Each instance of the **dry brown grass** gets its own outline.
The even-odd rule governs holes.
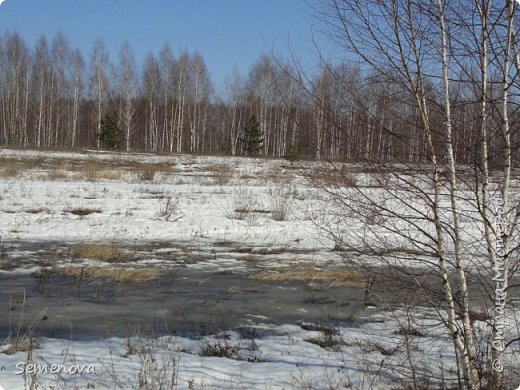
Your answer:
[[[13,175],[15,171],[19,173],[23,171],[50,166],[49,164],[56,164],[57,162],[52,160],[42,159],[22,159],[10,158],[0,159],[0,171],[8,171]]]
[[[302,282],[310,286],[314,286],[318,285],[330,288],[359,288],[364,286],[364,281],[363,276],[359,273],[351,270],[335,269],[326,270],[318,269],[312,266],[308,265],[307,266],[291,267],[287,267],[271,270],[263,270],[252,276],[256,279],[271,281],[287,281]]]
[[[153,168],[152,167],[138,171],[138,176],[141,182],[142,181],[153,181],[155,177],[156,173],[156,170]]]
[[[46,177],[49,180],[64,180],[69,178],[69,177],[66,171],[61,169],[52,169],[47,172]]]
[[[235,170],[234,166],[225,164],[216,164],[214,165],[208,165],[203,168],[203,170],[207,171],[213,174],[215,178],[216,185],[222,186],[228,184],[232,178]]]
[[[123,262],[127,260],[124,255],[124,252],[119,248],[113,245],[95,244],[86,244],[69,249],[69,256],[76,258],[86,258],[95,259],[100,261],[111,262]]]
[[[36,339],[28,336],[24,336],[14,340],[4,352],[7,355],[12,355],[19,352],[28,352],[28,351],[40,348],[40,342]]]
[[[94,279],[107,280],[114,283],[132,284],[143,283],[158,279],[164,275],[164,271],[156,268],[148,267],[129,269],[113,268],[96,266],[84,267],[77,267],[68,266],[64,267],[58,267],[53,269],[53,272],[66,276],[73,277],[84,277]]]
[[[36,159],[23,159],[19,160],[11,158],[0,161],[0,177],[17,177],[22,171],[37,169],[43,169],[47,171],[42,173],[41,178],[52,180],[60,180],[64,179],[73,180],[85,180],[95,182],[101,180],[121,180],[124,174],[129,172],[132,176],[132,180],[145,181],[150,181],[155,179],[157,173],[174,173],[178,171],[170,165],[162,163],[148,163],[125,161],[100,161],[94,159],[83,161],[54,158]]]
[[[13,167],[9,168],[6,168],[0,169],[0,177],[9,178],[13,178],[18,176],[19,172],[19,171],[17,168]]]
[[[173,167],[169,165],[165,164],[153,163],[145,164],[147,163],[128,163],[121,167],[124,170],[131,172],[132,180],[139,182],[144,181],[153,181],[156,177],[158,173],[167,174],[175,173],[177,170]]]
[[[357,187],[357,179],[354,173],[345,167],[340,168],[342,169],[328,168],[318,167],[313,169],[306,175],[312,182],[322,186],[352,187]]]
[[[247,262],[254,263],[262,262],[264,260],[263,256],[254,254],[250,254],[240,258],[240,260]]]
[[[156,172],[172,172],[173,168],[165,164],[157,164],[137,163],[129,162],[119,163],[112,161],[103,161],[89,160],[82,162],[66,162],[68,161],[55,162],[53,168],[64,173],[69,172],[68,178],[79,180],[85,180],[95,182],[101,180],[121,180],[125,172],[130,172],[134,180],[143,181],[150,181],[154,179]]]
[[[119,170],[106,169],[99,171],[89,169],[83,172],[75,172],[72,177],[73,179],[78,180],[85,180],[94,182],[100,180],[112,180],[114,181],[121,180],[122,176],[122,172],[118,171]]]
[[[18,176],[23,170],[27,169],[24,164],[14,159],[2,159],[0,162],[0,177],[9,178],[13,178]]]
[[[112,163],[108,162],[88,161],[76,166],[72,168],[75,172],[74,178],[78,179],[82,179],[94,182],[100,180],[120,180],[122,176],[121,170]]]

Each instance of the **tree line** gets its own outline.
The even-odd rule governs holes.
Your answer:
[[[240,155],[252,152],[246,128],[254,116],[258,122],[261,141],[254,152],[262,156],[356,161],[369,160],[428,162],[431,154],[422,130],[421,113],[412,92],[393,80],[389,72],[372,72],[346,62],[327,62],[322,60],[313,75],[305,74],[297,62],[261,55],[245,77],[234,71],[226,80],[224,93],[217,95],[202,54],[183,51],[176,57],[167,43],[158,53],[148,53],[142,64],[138,64],[129,43],[124,42],[113,61],[102,40],[96,40],[88,57],[71,45],[61,32],[49,42],[43,35],[31,49],[19,34],[7,32],[0,36],[0,144],[6,146],[46,148],[109,148],[167,153],[187,153]],[[469,63],[457,84],[452,103],[454,151],[460,162],[473,163],[480,135],[478,130],[481,119],[479,94],[471,77],[474,72]],[[432,116],[433,143],[441,149],[442,109],[442,97],[435,93],[438,80],[425,76],[426,101]],[[489,110],[499,107],[500,74],[490,75]],[[500,123],[490,123],[489,142],[491,155],[501,145]],[[509,116],[512,130],[519,126],[515,99],[511,99]],[[513,158],[518,162],[519,131],[512,131]],[[113,133],[102,125],[109,122]]]

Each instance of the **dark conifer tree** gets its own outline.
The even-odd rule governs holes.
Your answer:
[[[264,141],[262,132],[260,128],[260,125],[254,113],[248,120],[245,124],[242,130],[242,136],[241,140],[244,145],[244,150],[247,155],[254,155],[258,154],[261,150]]]
[[[98,135],[99,139],[102,144],[104,148],[114,150],[121,149],[124,143],[124,135],[118,124],[117,116],[113,111],[104,115],[101,122],[101,129]]]

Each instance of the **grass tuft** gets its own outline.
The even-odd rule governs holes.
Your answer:
[[[350,270],[343,270],[339,269],[329,270],[321,270],[309,265],[298,267],[288,267],[272,270],[264,270],[259,272],[253,276],[255,279],[271,281],[287,281],[302,282],[311,285],[321,284],[329,288],[359,288],[364,286],[364,281],[363,277],[360,273]]]
[[[115,246],[111,245],[95,244],[87,244],[85,245],[81,245],[70,249],[69,255],[74,258],[89,258],[107,262],[124,262],[125,260],[123,251]]]
[[[6,349],[2,352],[7,355],[11,355],[15,354],[19,352],[27,352],[36,349],[40,348],[40,344],[39,340],[29,336],[23,336],[15,339],[13,343],[8,345]]]
[[[65,267],[57,267],[53,269],[53,272],[66,276],[77,278],[78,277],[83,277],[95,279],[107,280],[114,283],[133,284],[144,283],[161,278],[165,273],[159,269],[148,267],[129,269],[123,269],[119,268],[94,266],[90,267],[79,267],[67,266]]]

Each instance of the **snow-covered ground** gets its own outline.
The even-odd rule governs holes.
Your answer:
[[[100,267],[124,269],[146,267],[167,271],[180,266],[229,272],[247,272],[253,257],[255,266],[271,270],[306,264],[319,268],[334,267],[343,261],[332,249],[337,243],[315,225],[317,221],[334,228],[336,221],[363,232],[363,221],[356,218],[346,220],[337,205],[331,202],[304,178],[310,173],[323,174],[327,168],[326,163],[304,163],[294,165],[287,161],[246,158],[128,154],[21,151],[4,149],[0,151],[0,252],[0,277],[40,272],[46,267]],[[412,364],[418,376],[431,378],[425,387],[455,380],[457,370],[452,344],[434,311],[423,307],[415,309],[412,325],[407,312],[398,308],[391,311],[365,309],[353,322],[330,325],[302,324],[275,325],[263,318],[243,324],[249,331],[228,330],[224,333],[194,337],[168,336],[153,338],[137,335],[129,340],[116,338],[80,341],[46,338],[39,338],[39,347],[30,354],[25,351],[0,355],[0,385],[7,389],[24,389],[34,380],[44,389],[95,388],[139,389],[139,381],[164,385],[141,388],[169,388],[166,383],[173,382],[180,388],[258,389],[299,388],[340,388],[344,387],[381,389],[406,386],[413,376]],[[66,255],[65,248],[91,244],[109,245],[133,254],[132,261],[123,263]],[[93,364],[96,373],[16,375],[23,363],[44,366],[60,364],[66,367],[85,364]],[[47,255],[50,243],[56,243],[57,251],[50,265],[48,256],[38,256],[38,244]],[[362,171],[356,170],[357,183],[372,184]],[[181,252],[176,261],[165,261],[161,253],[169,253]],[[506,364],[520,366],[518,356],[507,355]],[[148,245],[155,247],[153,253],[140,250]],[[477,328],[490,332],[483,321]],[[27,242],[34,246],[34,251],[27,251]],[[410,254],[411,260],[420,260],[418,255]],[[368,191],[381,191],[373,184]],[[7,351],[10,345],[7,341],[2,349]],[[414,328],[417,332],[402,331]]]
[[[385,389],[402,384],[398,378],[411,373],[405,362],[405,351],[401,344],[402,337],[392,333],[399,329],[399,323],[384,316],[373,316],[370,321],[358,327],[340,328],[340,334],[330,336],[341,341],[327,349],[316,344],[321,340],[326,343],[323,332],[316,330],[304,330],[299,326],[292,325],[274,326],[258,324],[254,341],[231,331],[220,337],[206,337],[198,340],[176,337],[163,337],[153,340],[141,338],[126,339],[109,339],[87,342],[71,342],[67,340],[41,339],[42,349],[35,350],[32,363],[45,367],[59,366],[80,368],[84,365],[93,365],[95,372],[81,375],[59,375],[47,373],[38,375],[39,383],[53,389],[84,388],[138,388],[139,378],[143,376],[166,384],[174,372],[178,388],[256,389],[327,388],[345,388],[351,385],[355,388]],[[414,362],[419,367],[439,370],[448,379],[454,376],[454,356],[446,347],[450,341],[440,335],[441,329],[430,327],[431,334],[425,337],[411,337],[410,345]],[[20,369],[19,363],[27,361],[27,354],[20,353],[1,357],[0,383],[7,389],[23,388],[24,375],[12,375]],[[208,346],[231,350],[229,357],[207,356]],[[156,365],[149,366],[146,361],[154,361]],[[381,369],[383,361],[387,368]],[[428,354],[418,353],[416,349]]]

